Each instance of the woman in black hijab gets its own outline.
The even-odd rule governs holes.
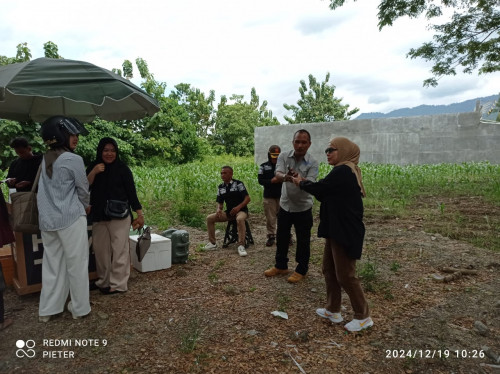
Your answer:
[[[127,285],[130,272],[129,235],[131,223],[134,230],[144,226],[144,216],[141,205],[138,199],[132,173],[128,166],[119,159],[119,151],[117,143],[113,138],[105,137],[100,140],[97,149],[96,160],[87,167],[87,175],[90,186],[90,198],[92,226],[92,235],[93,247],[96,257],[96,267],[98,279],[94,284],[105,294],[112,294],[128,291]],[[136,212],[136,219],[133,218],[132,210]]]
[[[365,229],[363,221],[363,206],[362,197],[367,196],[362,182],[362,173],[358,166],[360,155],[360,149],[355,143],[344,137],[334,137],[325,151],[328,163],[334,167],[326,177],[316,182],[311,182],[299,177],[293,178],[293,182],[303,190],[313,195],[321,202],[320,211],[320,221],[318,229],[318,236],[325,238],[325,243],[322,268],[325,279],[327,295],[327,303],[325,308],[320,308],[315,311],[318,315],[335,323],[339,323],[343,321],[341,314],[341,305],[342,289],[346,292],[350,299],[354,315],[353,320],[344,326],[347,331],[360,331],[374,325],[370,315],[369,307],[359,280],[356,276],[356,261],[361,258]]]

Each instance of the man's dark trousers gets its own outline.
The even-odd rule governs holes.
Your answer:
[[[307,274],[310,255],[310,245],[311,229],[313,224],[312,209],[301,212],[288,212],[281,208],[278,215],[277,234],[277,249],[275,258],[276,262],[275,267],[279,269],[288,269],[288,252],[292,224],[295,228],[297,245],[296,250],[296,255],[295,259],[297,263],[296,272],[303,275]]]

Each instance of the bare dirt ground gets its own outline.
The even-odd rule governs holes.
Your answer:
[[[364,270],[365,284],[375,326],[360,333],[347,333],[341,324],[333,324],[316,316],[315,309],[324,306],[325,290],[321,269],[323,241],[313,236],[310,272],[303,282],[294,285],[286,283],[286,277],[266,278],[262,272],[274,263],[274,248],[265,247],[265,227],[263,215],[251,214],[250,223],[255,242],[245,258],[238,257],[235,244],[226,249],[221,248],[222,232],[219,236],[219,251],[199,252],[200,244],[206,243],[206,233],[190,228],[190,258],[187,264],[174,265],[168,270],[144,273],[133,272],[127,294],[105,296],[96,291],[91,292],[92,314],[86,318],[74,321],[68,312],[45,324],[37,323],[38,294],[19,297],[12,289],[5,293],[7,315],[15,319],[15,323],[0,333],[0,373],[382,373],[494,373],[499,371],[495,355],[500,354],[500,251],[483,249],[424,230],[427,220],[416,211],[410,218],[402,219],[381,215],[366,215],[367,233],[363,258],[357,267]],[[487,212],[490,224],[500,221],[500,208],[476,199],[469,204],[461,199],[447,201],[447,209],[458,209],[470,220],[484,221],[483,213]],[[476,275],[465,275],[449,282],[436,281],[435,277],[449,275],[441,270],[446,267],[477,270]],[[16,357],[18,340],[34,340],[36,357]],[[346,320],[352,319],[352,310],[345,296],[343,313]],[[43,339],[51,339],[53,344],[64,342],[73,344],[65,347],[48,346]],[[286,311],[288,320],[271,315],[276,310]],[[77,341],[87,341],[87,346],[75,346]],[[485,357],[481,351],[485,346],[490,348]],[[42,357],[51,353],[58,358]],[[57,357],[66,354],[68,358]]]

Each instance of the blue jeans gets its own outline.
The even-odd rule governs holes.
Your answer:
[[[296,238],[296,254],[295,259],[297,263],[295,271],[300,274],[305,275],[307,274],[310,255],[310,245],[311,229],[313,224],[312,209],[301,212],[288,212],[280,208],[278,215],[277,236],[277,249],[275,258],[276,262],[275,267],[279,269],[288,269],[288,252],[290,240],[291,227],[295,226]]]

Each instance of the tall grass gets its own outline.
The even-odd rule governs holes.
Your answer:
[[[214,211],[217,185],[221,183],[220,170],[223,165],[231,165],[234,170],[234,178],[241,180],[245,183],[251,197],[250,214],[262,213],[262,189],[257,180],[258,166],[254,164],[253,158],[229,157],[218,156],[206,159],[202,162],[153,168],[136,167],[132,169],[134,174],[140,199],[145,209],[147,223],[161,230],[180,224],[205,229],[205,216]],[[479,196],[494,205],[500,205],[500,165],[493,165],[487,162],[471,162],[456,164],[414,165],[405,166],[365,163],[360,165],[367,194],[364,200],[366,218],[372,216],[402,217],[414,213],[416,200],[435,196],[446,197]],[[432,210],[428,208],[422,213],[426,216],[425,229],[451,237],[466,240],[483,248],[496,248],[500,246],[498,235],[500,223],[497,216],[488,217],[487,228],[480,234],[464,230],[448,212],[446,204],[439,200]],[[331,170],[331,166],[323,163],[320,166],[319,178],[323,178]],[[319,203],[315,202],[314,210],[318,209]]]
[[[416,197],[437,195],[444,196],[459,196],[463,195],[482,196],[487,200],[495,204],[500,204],[500,165],[493,165],[487,162],[468,162],[470,163],[450,164],[416,165],[401,166],[395,165],[384,165],[367,163],[361,165],[363,173],[363,179],[367,195],[365,202],[367,208],[376,207],[394,211],[400,211],[405,209],[413,203]]]
[[[250,157],[230,157],[217,156],[200,162],[156,168],[134,167],[133,171],[140,199],[146,209],[148,220],[153,225],[161,227],[177,223],[203,227],[206,214],[214,210],[217,185],[221,183],[220,170],[223,165],[231,165],[234,170],[234,178],[244,181],[252,200],[249,207],[251,213],[262,213],[262,189],[257,180],[258,167]],[[493,165],[487,162],[471,162],[456,164],[412,165],[405,166],[365,163],[360,165],[367,194],[364,202],[366,209],[380,209],[399,215],[412,204],[418,196],[426,195],[457,196],[466,195],[481,196],[494,204],[500,204],[500,165]],[[321,163],[319,177],[323,177],[331,170],[331,166]]]
[[[219,156],[187,164],[153,168],[133,167],[133,172],[140,201],[148,212],[148,216],[152,226],[165,227],[178,223],[198,227],[204,227],[206,214],[215,210],[217,187],[222,182],[220,176],[221,166],[230,165],[234,171],[233,177],[243,181],[252,199],[251,208],[252,212],[262,212],[262,189],[257,180],[258,166],[253,163],[253,159],[249,157],[226,157]]]
[[[217,185],[221,183],[220,170],[223,165],[231,165],[234,170],[234,178],[244,181],[251,197],[250,214],[262,212],[262,189],[257,180],[258,166],[251,157],[216,156],[188,164],[154,168],[140,167],[132,168],[140,201],[144,207],[147,223],[162,230],[177,224],[181,224],[204,228],[206,215],[214,211]],[[386,212],[391,215],[404,214],[417,198],[423,196],[480,196],[495,205],[500,205],[500,165],[493,165],[488,162],[469,162],[457,164],[411,165],[406,166],[365,163],[360,165],[367,194],[364,202],[366,211]],[[321,163],[319,177],[322,178],[331,170],[331,166]],[[446,205],[440,204],[441,214],[446,210]],[[2,171],[0,177],[4,178],[7,171]],[[2,190],[7,197],[7,190],[4,185]]]

